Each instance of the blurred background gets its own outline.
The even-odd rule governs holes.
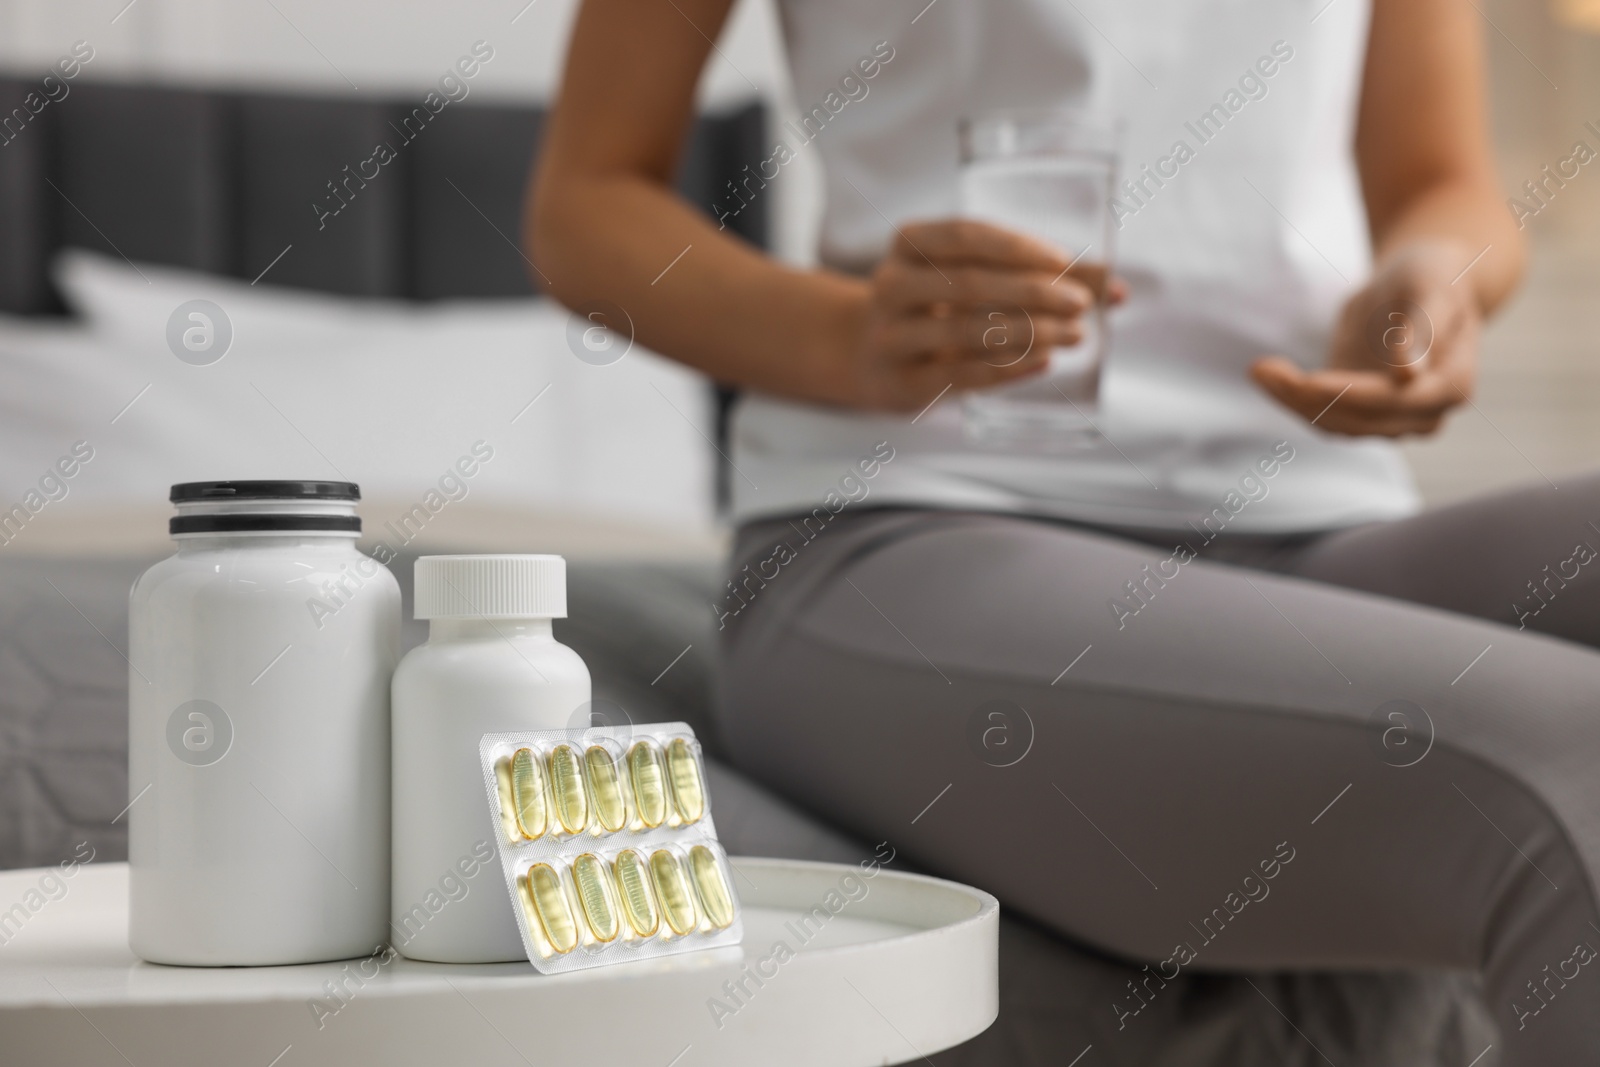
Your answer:
[[[474,40],[488,41],[496,56],[470,84],[474,101],[549,102],[556,89],[576,0],[461,0],[445,5],[419,0],[244,0],[229,4],[176,0],[0,0],[0,70],[13,75],[39,75],[80,39],[91,43],[96,54],[80,79],[317,93],[323,97],[421,96]],[[1534,251],[1528,282],[1486,336],[1482,384],[1475,407],[1460,412],[1437,439],[1407,443],[1425,495],[1433,503],[1535,479],[1553,481],[1590,466],[1600,441],[1600,369],[1590,355],[1600,312],[1590,295],[1600,264],[1600,163],[1567,181],[1528,222]],[[1579,139],[1600,150],[1600,0],[1467,0],[1483,17],[1499,158],[1508,193],[1527,199],[1522,186],[1569,155]],[[716,546],[714,455],[698,451],[693,470],[670,478],[655,471],[629,481],[625,458],[576,475],[503,478],[499,488],[517,504],[531,493],[559,512],[592,511],[610,521],[641,522],[655,530],[654,543],[696,552]],[[729,109],[754,100],[768,104],[773,122],[793,115],[773,5],[767,0],[741,0],[700,87],[705,109]],[[819,206],[815,158],[803,152],[772,190],[768,219],[770,244],[787,260],[807,262]],[[713,413],[684,391],[678,413],[633,411],[616,429],[657,424],[688,451],[713,428]],[[321,457],[305,452],[290,434],[283,452],[306,475],[334,476]],[[7,468],[8,478],[52,462],[64,441]],[[656,367],[652,383],[670,378],[682,389],[689,372]],[[83,497],[113,470],[109,463],[85,476]],[[0,486],[6,503],[26,490],[26,483]],[[432,465],[443,469],[454,457],[440,454]],[[483,497],[498,492],[487,478]],[[542,384],[530,378],[528,397]]]

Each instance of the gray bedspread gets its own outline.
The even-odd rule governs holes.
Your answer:
[[[1496,1038],[1471,976],[1438,974],[1184,974],[1121,1031],[1111,1007],[1139,968],[1094,953],[1019,919],[1006,917],[1001,931],[1001,1016],[988,1032],[966,1045],[931,1057],[941,1067],[1052,1067],[1122,1065],[1129,1067],[1346,1067],[1494,1067],[1497,1050],[1477,1058]],[[102,861],[126,858],[126,590],[151,559],[76,560],[0,554],[0,869],[58,863],[86,840]],[[622,709],[634,722],[685,720],[693,724],[714,756],[719,749],[710,712],[716,656],[710,604],[719,581],[712,567],[648,564],[573,564],[569,578],[571,618],[558,626],[558,636],[582,654],[595,679],[595,703]],[[718,762],[710,770],[720,832],[733,853],[854,861],[872,850],[807,815]],[[406,623],[407,647],[425,639],[425,624]],[[409,604],[410,559],[395,566]]]

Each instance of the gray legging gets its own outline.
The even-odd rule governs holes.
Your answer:
[[[740,768],[867,840],[890,839],[923,868],[992,890],[1006,905],[1073,939],[1149,964],[1108,1011],[1125,1027],[1178,974],[1190,969],[1458,968],[1481,972],[1507,1067],[1600,1064],[1600,917],[1595,896],[1600,851],[1600,476],[1449,506],[1411,519],[1293,538],[1129,534],[995,514],[896,509],[843,511],[825,525],[771,520],[742,529],[723,616],[727,664],[724,738]],[[1197,558],[1173,549],[1186,536]]]

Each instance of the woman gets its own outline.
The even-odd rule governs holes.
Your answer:
[[[1472,395],[1479,325],[1517,283],[1523,248],[1496,186],[1485,129],[1479,15],[1451,0],[1140,0],[1136,2],[779,0],[801,108],[825,107],[805,140],[785,129],[787,154],[818,152],[829,177],[819,270],[789,269],[734,239],[668,189],[698,80],[732,0],[588,0],[579,17],[530,215],[531,252],[558,298],[577,308],[602,299],[627,309],[641,342],[744,391],[733,433],[738,541],[719,615],[727,661],[726,740],[741,768],[868,840],[888,838],[924,868],[979,885],[1055,931],[1149,966],[1139,989],[1108,1009],[1124,1025],[1184,968],[1454,968],[1481,971],[1508,1066],[1600,1062],[1600,922],[1593,885],[1600,863],[1599,617],[1593,608],[1600,482],[1583,478],[1421,514],[1393,437],[1429,433]],[[1117,285],[1028,236],[954,218],[958,118],[997,109],[1057,107],[1119,113],[1127,122],[1118,215]],[[1073,343],[1093,302],[1121,298],[1097,419],[1103,446],[1056,456],[984,451],[962,438],[959,396],[1038,374],[1048,345]],[[995,307],[1036,343],[1010,366],[983,346]],[[777,145],[760,177],[785,181]]]

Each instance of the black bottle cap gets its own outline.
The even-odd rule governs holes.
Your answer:
[[[301,480],[239,480],[235,481],[208,481],[175,484],[171,488],[169,500],[174,503],[220,500],[248,500],[252,499],[357,501],[361,498],[357,483],[338,481]]]

